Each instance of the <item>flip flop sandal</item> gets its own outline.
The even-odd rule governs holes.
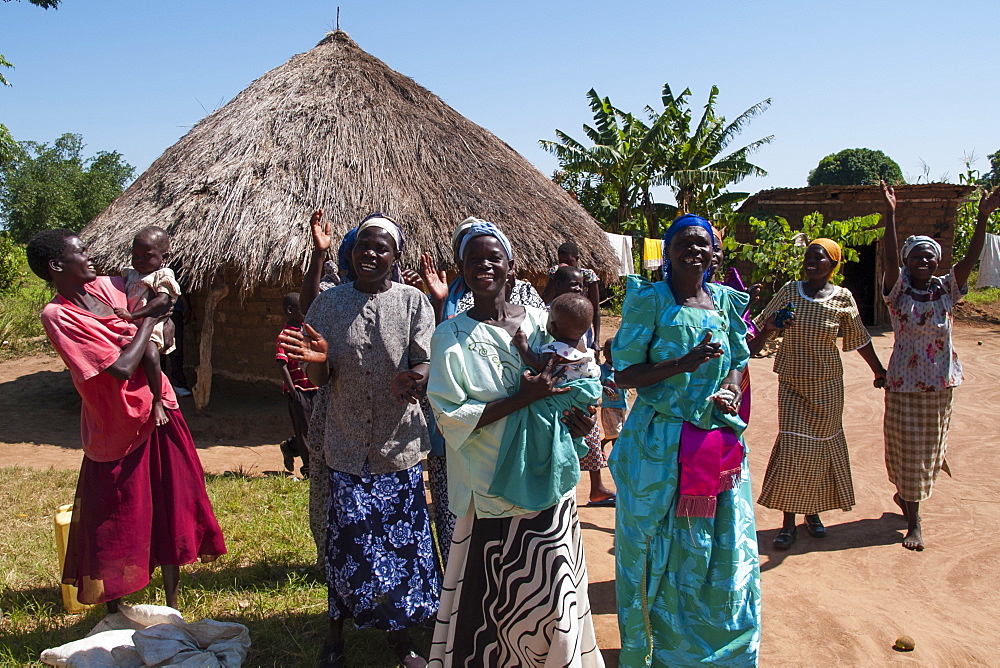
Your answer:
[[[818,513],[813,515],[806,515],[805,518],[807,529],[810,535],[815,538],[824,538],[827,534],[827,530],[820,519]]]
[[[794,543],[796,539],[796,528],[782,528],[774,539],[773,544],[774,548],[780,550],[788,550]]]
[[[598,501],[591,501],[587,503],[585,507],[616,507],[616,495],[613,495],[605,499]]]

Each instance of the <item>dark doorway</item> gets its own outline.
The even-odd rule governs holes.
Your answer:
[[[844,279],[841,284],[852,292],[864,324],[870,326],[875,324],[876,282],[875,278],[877,261],[877,244],[872,244],[856,248],[859,255],[859,261],[845,264],[842,268]]]

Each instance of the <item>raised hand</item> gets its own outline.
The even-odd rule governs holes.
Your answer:
[[[987,195],[981,198],[978,209],[978,214],[980,218],[985,218],[990,216],[1000,205],[1000,186],[999,186]]]
[[[438,270],[433,256],[429,253],[424,252],[421,256],[421,276],[429,294],[432,299],[439,302],[443,302],[447,297],[448,292],[447,275],[444,270]]]
[[[308,363],[325,363],[328,358],[328,344],[325,339],[308,324],[304,324],[304,331],[297,331],[283,332],[278,338],[279,343],[290,359]]]
[[[880,184],[884,199],[890,210],[895,211],[897,202],[893,187],[887,185],[885,181],[881,179]]]
[[[401,273],[402,280],[405,284],[423,291],[424,282],[420,275],[414,269],[404,269]]]
[[[696,370],[704,363],[711,359],[720,357],[723,353],[721,343],[712,341],[712,331],[706,331],[703,339],[689,351],[677,360],[677,367],[684,372],[691,372]]]
[[[332,246],[331,226],[331,222],[322,223],[323,209],[316,209],[313,213],[310,220],[310,224],[314,246],[316,250],[327,251]]]

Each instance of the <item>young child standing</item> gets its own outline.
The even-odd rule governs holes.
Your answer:
[[[116,315],[126,321],[137,320],[162,312],[164,306],[175,301],[180,296],[181,290],[172,270],[166,266],[170,255],[170,240],[166,230],[157,226],[146,226],[135,235],[132,248],[132,266],[122,273],[126,281],[127,310],[120,308],[113,309]],[[153,398],[152,411],[157,427],[169,422],[162,403],[163,389],[154,385],[161,382],[160,353],[167,354],[174,350],[172,330],[165,335],[165,323],[156,323],[143,355],[142,364]]]
[[[319,388],[309,380],[299,361],[289,358],[280,344],[281,336],[293,332],[301,332],[305,316],[301,313],[299,292],[284,295],[282,305],[286,318],[286,323],[276,342],[275,360],[280,368],[283,379],[282,390],[286,397],[294,433],[293,446],[287,441],[281,444],[281,451],[284,458],[284,466],[287,471],[294,471],[294,457],[301,457],[302,465],[299,473],[308,478],[310,469],[307,442],[309,421],[311,417],[314,399]]]
[[[488,492],[530,512],[550,507],[578,483],[580,472],[580,459],[588,450],[588,446],[576,443],[560,419],[566,410],[576,407],[584,409],[597,402],[601,394],[600,370],[583,338],[591,326],[593,312],[589,299],[577,293],[567,293],[556,298],[550,305],[547,330],[554,340],[540,346],[536,352],[530,349],[526,334],[520,328],[512,339],[525,366],[539,373],[551,368],[561,391],[509,416],[500,446],[495,474]],[[540,490],[548,490],[548,496],[539,495]]]

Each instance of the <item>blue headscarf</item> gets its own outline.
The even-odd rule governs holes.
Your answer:
[[[497,239],[501,244],[509,261],[513,261],[513,254],[511,245],[507,237],[497,226],[490,222],[486,221],[476,221],[469,229],[462,240],[459,250],[459,259],[464,260],[466,250],[469,243],[473,238],[484,236],[491,236]]]
[[[681,230],[690,227],[699,227],[705,230],[711,240],[713,250],[719,250],[719,246],[713,229],[708,220],[693,214],[686,214],[674,220],[662,237],[663,245],[662,253],[663,257],[662,271],[664,280],[670,280],[672,270],[668,254],[669,246],[674,236]],[[703,285],[707,285],[707,281],[710,269],[706,268],[703,279]]]
[[[352,281],[356,279],[350,259],[351,251],[355,244],[358,228],[356,227],[348,231],[341,243],[337,252],[337,264],[340,273],[347,277],[347,279]]]

